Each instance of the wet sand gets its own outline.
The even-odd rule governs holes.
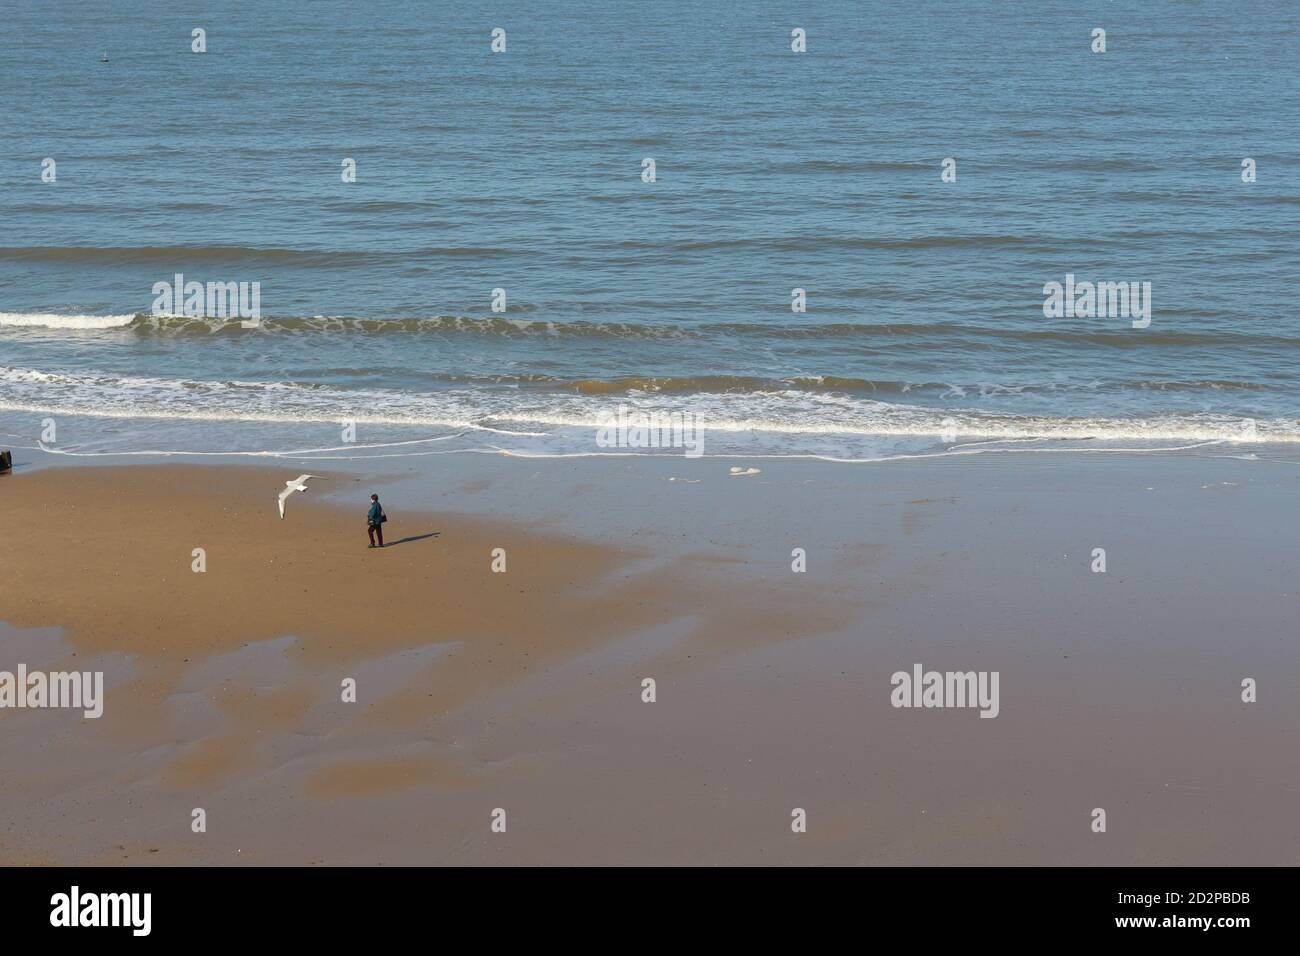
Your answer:
[[[1274,462],[1078,455],[860,467],[792,461],[734,480],[718,462],[463,462],[433,486],[419,473],[370,481],[326,467],[51,467],[2,479],[0,517],[5,529],[34,529],[5,553],[0,668],[103,669],[108,692],[100,720],[65,711],[0,711],[4,779],[0,863],[389,864],[1293,864],[1300,834],[1289,813],[1300,782],[1290,743],[1299,720],[1293,501],[1300,465]],[[891,674],[920,662],[926,669],[1000,672],[1000,715],[982,720],[974,709],[901,709],[890,706]],[[386,501],[391,548],[367,551],[362,516],[372,485]],[[302,470],[327,476],[276,516],[275,492]],[[1240,681],[1258,679],[1259,702],[1241,702]],[[1108,549],[1107,573],[1091,571],[1093,547]],[[808,552],[808,572],[792,573],[792,548]],[[1107,809],[1107,833],[1091,832],[1094,807]],[[807,811],[807,833],[790,831],[795,808]],[[492,572],[492,549],[505,548],[507,572]],[[191,832],[193,809],[206,811],[207,832]],[[193,548],[205,549],[206,572],[193,572]],[[356,702],[341,700],[344,679],[356,680]],[[644,678],[656,680],[656,701],[642,701]],[[492,832],[494,810],[505,810],[506,833]],[[458,513],[428,507],[454,498]]]

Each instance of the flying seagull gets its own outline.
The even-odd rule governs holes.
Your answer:
[[[283,519],[285,512],[285,502],[288,496],[296,491],[301,491],[305,492],[307,489],[306,481],[313,478],[319,478],[319,476],[304,474],[293,480],[285,482],[286,488],[278,494],[278,503],[280,518]]]

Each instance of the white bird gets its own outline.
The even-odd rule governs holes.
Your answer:
[[[280,518],[283,519],[285,512],[285,502],[288,496],[296,491],[306,492],[307,488],[306,481],[313,478],[317,478],[322,477],[308,474],[304,474],[293,480],[285,482],[286,486],[285,490],[281,491],[278,496],[278,503]]]

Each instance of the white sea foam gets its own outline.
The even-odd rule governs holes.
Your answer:
[[[134,320],[134,315],[70,315],[46,313],[6,313],[0,313],[0,327],[25,327],[80,330],[95,330],[119,328],[129,325]]]
[[[616,404],[661,408],[665,396],[652,392],[593,394],[464,388],[428,391],[346,387],[290,381],[202,380],[0,366],[0,419],[16,446],[74,458],[195,456],[347,460],[480,453],[524,458],[621,457],[646,451],[613,452],[596,448],[596,430]],[[707,455],[716,459],[811,458],[830,462],[859,463],[1017,452],[1206,452],[1206,445],[1245,452],[1263,442],[1300,442],[1300,429],[1294,419],[1256,420],[1253,432],[1234,416],[1203,413],[1152,415],[1138,419],[1034,416],[882,402],[860,396],[822,395],[793,389],[747,393],[690,393],[673,397],[698,416],[708,435]],[[59,419],[59,443],[46,446],[37,441],[44,416]],[[338,428],[344,421],[358,425],[359,442],[340,444]]]
[[[426,392],[380,389],[350,389],[292,382],[219,381],[55,372],[0,366],[0,410],[106,419],[153,419],[195,422],[305,425],[346,422],[376,426],[408,426],[480,431],[515,438],[544,438],[599,427],[615,404],[662,403],[662,397],[650,394],[593,395],[459,389]],[[1246,420],[1235,416],[1203,412],[1154,414],[1139,418],[1060,417],[890,403],[860,397],[819,395],[792,390],[739,394],[681,395],[680,404],[700,417],[703,427],[713,434],[784,436],[796,452],[801,440],[859,436],[951,438],[945,444],[973,441],[1030,439],[1263,442],[1300,443],[1300,424],[1294,419]]]

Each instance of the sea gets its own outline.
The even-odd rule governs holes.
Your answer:
[[[70,456],[201,455],[392,457],[483,452],[543,456],[675,453],[598,441],[616,415],[693,416],[707,456],[814,456],[850,462],[975,448],[1230,449],[1300,441],[1300,5],[1259,0],[818,2],[435,2],[424,0],[92,3],[8,3],[0,15],[0,445]],[[235,282],[257,292],[257,321],[191,308],[158,288]],[[1071,293],[1052,307],[1053,282]],[[1080,289],[1108,286],[1092,304]]]

